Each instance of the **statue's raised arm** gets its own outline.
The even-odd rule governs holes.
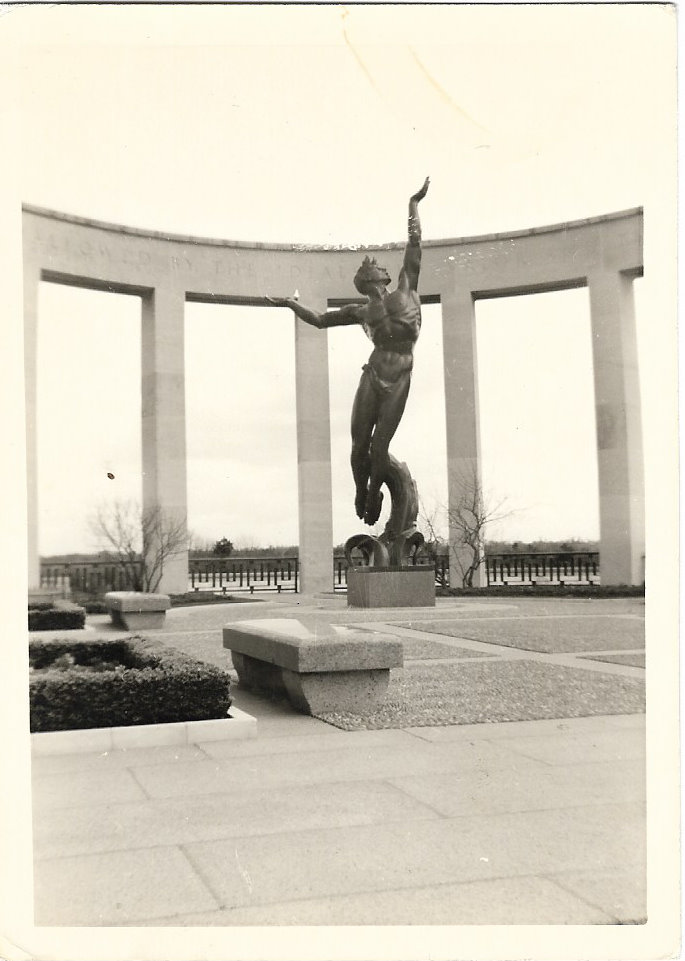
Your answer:
[[[421,189],[411,196],[409,202],[408,231],[408,242],[405,252],[403,267],[400,274],[398,285],[401,289],[417,290],[421,261],[421,228],[418,210],[418,203],[426,196],[430,181],[427,176]]]
[[[360,306],[355,304],[346,305],[339,309],[328,310],[322,313],[313,310],[303,305],[295,298],[277,298],[266,296],[265,300],[271,305],[279,307],[288,307],[303,321],[319,329],[326,329],[331,327],[352,325],[361,323]]]
[[[413,482],[406,468],[389,455],[389,447],[403,414],[410,387],[414,346],[421,330],[421,305],[417,290],[421,258],[421,228],[417,206],[427,194],[430,181],[427,177],[422,186],[409,200],[408,239],[397,290],[388,291],[391,280],[389,272],[368,253],[353,278],[354,287],[365,299],[364,303],[353,303],[321,312],[304,306],[297,297],[265,297],[265,301],[275,306],[290,308],[300,320],[319,329],[359,324],[373,343],[374,349],[363,369],[352,408],[351,425],[352,448],[350,461],[355,484],[355,512],[367,525],[373,526],[379,521],[383,496],[380,486],[385,485],[391,493],[393,505],[382,543],[394,544],[388,556],[394,558],[393,563],[403,563],[409,545],[417,546],[416,520],[418,503]]]

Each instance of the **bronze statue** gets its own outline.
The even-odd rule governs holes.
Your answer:
[[[390,280],[387,270],[367,255],[354,278],[354,285],[368,300],[364,305],[352,304],[318,314],[292,298],[267,298],[274,306],[289,306],[300,319],[320,329],[359,324],[375,345],[363,372],[353,405],[351,424],[352,441],[351,466],[356,487],[355,508],[358,517],[371,527],[379,520],[382,503],[381,485],[387,482],[398,462],[389,455],[388,449],[403,414],[409,390],[413,363],[413,349],[421,328],[421,306],[417,290],[421,259],[421,230],[417,205],[426,195],[430,181],[427,177],[422,188],[409,199],[408,240],[396,290],[387,291]]]

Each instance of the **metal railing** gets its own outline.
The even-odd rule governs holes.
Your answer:
[[[226,558],[189,558],[189,590],[231,593],[241,592],[284,591],[297,592],[299,588],[299,562],[297,557],[272,558],[266,557],[230,557]],[[502,553],[487,555],[485,566],[487,586],[504,586],[549,584],[568,585],[591,585],[600,583],[599,552]],[[107,591],[132,589],[132,582],[126,571],[111,560],[95,560],[84,562],[57,563],[41,562],[41,586],[61,589],[65,597],[71,592],[101,594]],[[347,562],[344,556],[336,554],[333,559],[332,586],[334,591],[342,592],[347,590]],[[446,587],[450,585],[449,558],[441,555],[435,559],[436,587]],[[419,563],[430,564],[428,557],[420,557]]]
[[[486,580],[488,586],[500,585],[504,586],[549,584],[566,585],[586,585],[599,584],[599,552],[539,552],[523,554],[501,553],[486,556]]]
[[[40,587],[58,588],[65,595],[75,591],[86,594],[101,594],[108,591],[129,590],[133,589],[133,582],[127,571],[109,559],[105,561],[96,561],[61,563],[52,563],[40,562]]]
[[[191,590],[211,589],[215,591],[229,592],[248,591],[252,594],[256,591],[298,591],[299,573],[298,557],[278,558],[232,558],[189,558],[189,573]]]

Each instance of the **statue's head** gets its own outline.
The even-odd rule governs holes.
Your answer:
[[[360,293],[364,294],[366,285],[380,283],[386,285],[390,283],[390,277],[385,268],[379,265],[375,258],[371,258],[367,255],[364,259],[354,278],[354,284],[356,288]]]

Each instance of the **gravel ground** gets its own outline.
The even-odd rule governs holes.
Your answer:
[[[220,630],[209,630],[194,633],[178,632],[165,633],[158,635],[160,642],[184,651],[190,655],[224,669],[232,669],[231,653],[222,647],[222,635]],[[426,639],[400,637],[405,659],[409,660],[422,659],[433,659],[473,657],[490,657],[495,655],[458,649],[451,645]]]
[[[623,649],[634,650],[644,646],[644,620],[632,617],[601,617],[585,615],[576,617],[507,618],[497,622],[479,620],[453,619],[405,622],[399,625],[410,629],[545,653],[579,653],[585,651],[618,650]]]
[[[436,616],[441,616],[474,619],[486,619],[505,616],[516,619],[535,616],[590,615],[609,614],[613,616],[632,616],[644,618],[645,612],[645,598],[552,598],[536,597],[527,598],[513,595],[509,597],[492,597],[456,598],[446,601],[438,598],[435,610]],[[400,616],[386,617],[387,622],[407,619],[407,613],[403,612]]]
[[[457,659],[467,657],[492,657],[496,655],[457,648],[452,645],[426,639],[415,639],[403,636],[398,638],[402,644],[405,660],[420,659],[439,659],[448,658]]]
[[[571,667],[521,660],[498,660],[450,665],[409,665],[402,671],[392,671],[387,701],[374,712],[367,715],[344,713],[316,715],[332,725],[347,730],[457,725],[491,722],[577,717],[604,714],[640,713],[644,711],[644,680],[581,670]]]
[[[613,663],[640,668],[645,668],[645,656],[644,652],[633,652],[631,653],[608,655],[582,655],[583,659]]]

